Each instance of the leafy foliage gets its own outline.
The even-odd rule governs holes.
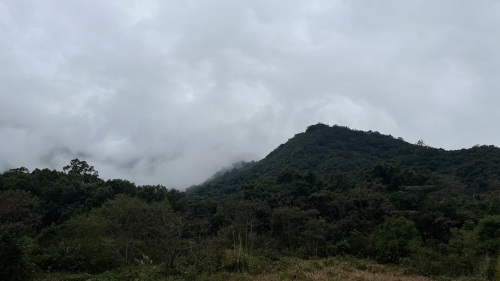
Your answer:
[[[23,238],[23,230],[20,224],[9,223],[0,225],[0,279],[8,281],[13,280],[25,280],[30,274],[30,266],[27,255],[27,246]]]
[[[260,273],[269,269],[266,263],[281,261],[283,256],[306,258],[344,255],[409,266],[422,274],[455,276],[466,275],[492,279],[498,274],[500,242],[500,151],[496,147],[482,146],[456,151],[436,149],[423,144],[416,145],[375,132],[354,131],[344,127],[319,124],[310,127],[273,151],[263,160],[250,163],[241,163],[216,175],[204,184],[183,192],[158,185],[138,186],[124,179],[103,180],[88,162],[75,159],[61,171],[45,169],[30,171],[23,167],[0,173],[0,271],[2,280],[25,280],[50,271],[71,272],[85,279],[103,272],[132,272],[134,268],[155,268],[154,280],[170,277],[194,280],[198,276],[208,276],[222,272]]]
[[[413,222],[403,217],[397,217],[395,218],[388,218],[385,222],[383,228],[377,236],[375,243],[379,259],[384,262],[392,262],[399,263],[401,259],[409,256],[419,248],[422,243],[420,235]]]

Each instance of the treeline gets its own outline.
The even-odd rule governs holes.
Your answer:
[[[338,173],[353,175],[370,169],[379,163],[394,162],[404,167],[418,171],[422,170],[452,177],[475,189],[487,189],[489,183],[495,180],[500,180],[500,148],[493,146],[477,145],[469,149],[449,151],[428,146],[421,140],[415,144],[410,144],[402,139],[372,131],[359,131],[340,126],[330,126],[321,123],[307,127],[305,132],[297,134],[285,143],[280,145],[262,160],[252,163],[246,163],[239,168],[223,172],[202,186],[201,191],[206,193],[214,185],[213,193],[226,193],[238,187],[242,182],[259,180],[267,178],[274,178],[286,168],[293,168],[303,173],[312,171],[326,177]],[[220,190],[221,183],[227,190]]]
[[[76,159],[60,171],[46,169],[30,171],[24,168],[10,170],[0,174],[0,280],[28,280],[49,272],[98,273],[133,266],[155,266],[158,280],[171,276],[193,280],[221,271],[258,273],[272,270],[273,264],[285,256],[305,258],[337,256],[350,256],[373,259],[383,263],[403,264],[422,274],[454,276],[469,275],[493,279],[498,272],[500,243],[500,182],[491,179],[482,189],[475,188],[451,175],[439,175],[430,171],[407,168],[393,162],[384,162],[357,173],[314,173],[287,167],[275,175],[237,183],[224,181],[189,194],[160,186],[138,186],[125,180],[101,180],[96,171],[84,161]],[[214,193],[215,188],[226,191]]]
[[[43,271],[100,272],[129,264],[141,255],[135,244],[146,236],[139,236],[139,232],[158,235],[150,230],[158,226],[160,217],[170,227],[177,226],[174,205],[186,196],[174,188],[169,190],[162,186],[137,186],[129,181],[118,179],[105,181],[99,178],[98,173],[84,161],[75,159],[61,171],[45,169],[36,169],[30,173],[26,168],[12,169],[0,174],[0,280],[25,280]],[[163,239],[169,239],[162,233]]]

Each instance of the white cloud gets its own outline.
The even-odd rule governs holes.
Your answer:
[[[319,122],[342,125],[400,136],[412,142],[422,138],[430,145],[452,149],[472,146],[477,143],[500,145],[494,127],[500,113],[496,110],[500,59],[500,40],[498,36],[500,4],[495,1],[377,1],[153,1],[94,1],[44,2],[22,0],[0,3],[0,156],[0,169],[23,166],[61,168],[74,157],[83,157],[97,169],[103,177],[126,178],[139,183],[161,184],[182,188],[202,181],[221,167],[239,160],[256,160],[263,157],[278,145],[310,125]]]

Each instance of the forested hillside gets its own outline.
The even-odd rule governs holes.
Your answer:
[[[500,150],[492,146],[481,146],[455,151],[427,147],[421,141],[417,146],[381,133],[356,131],[343,127],[317,124],[296,135],[259,162],[241,164],[231,170],[220,173],[204,184],[183,192],[161,186],[138,186],[124,179],[103,180],[88,162],[75,159],[60,171],[21,168],[4,171],[0,176],[0,280],[208,280],[226,273],[271,274],[293,266],[289,258],[316,259],[372,260],[382,264],[396,265],[414,273],[451,281],[460,277],[472,280],[493,280],[500,275]],[[282,280],[307,278],[296,272],[291,275],[283,275]]]
[[[429,147],[421,140],[416,144],[410,144],[402,139],[371,131],[366,132],[354,130],[340,126],[330,126],[321,123],[307,127],[306,132],[297,134],[286,143],[281,145],[260,161],[256,162],[239,164],[234,169],[221,171],[200,187],[200,192],[228,192],[243,181],[254,180],[276,177],[283,171],[287,169],[294,169],[301,172],[313,172],[328,180],[331,176],[340,175],[354,176],[373,168],[376,164],[392,162],[402,167],[418,171],[424,171],[442,175],[448,175],[475,188],[485,188],[493,181],[500,179],[500,148],[493,146],[477,145],[472,148],[452,151]],[[196,186],[189,191],[199,190]]]

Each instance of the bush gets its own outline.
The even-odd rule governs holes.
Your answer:
[[[124,260],[117,250],[116,242],[111,239],[102,237],[99,224],[95,218],[77,217],[60,226],[50,227],[44,230],[38,238],[39,244],[42,254],[36,257],[36,263],[42,268],[52,270],[57,270],[73,272],[79,272],[98,273],[117,268],[124,265]]]
[[[23,237],[23,227],[19,224],[10,223],[0,226],[0,280],[10,281],[19,280],[25,280],[28,278],[31,265],[28,260],[26,252],[26,246]]]
[[[245,272],[249,270],[250,264],[250,256],[243,251],[241,250],[236,249],[238,250],[226,250],[224,257],[224,268],[229,271],[232,272]]]
[[[409,256],[419,248],[422,243],[420,235],[413,221],[407,219],[403,217],[399,217],[395,218],[390,218],[386,219],[383,228],[377,236],[375,241],[375,245],[377,252],[377,259],[382,262],[388,262],[399,263],[401,259]]]

